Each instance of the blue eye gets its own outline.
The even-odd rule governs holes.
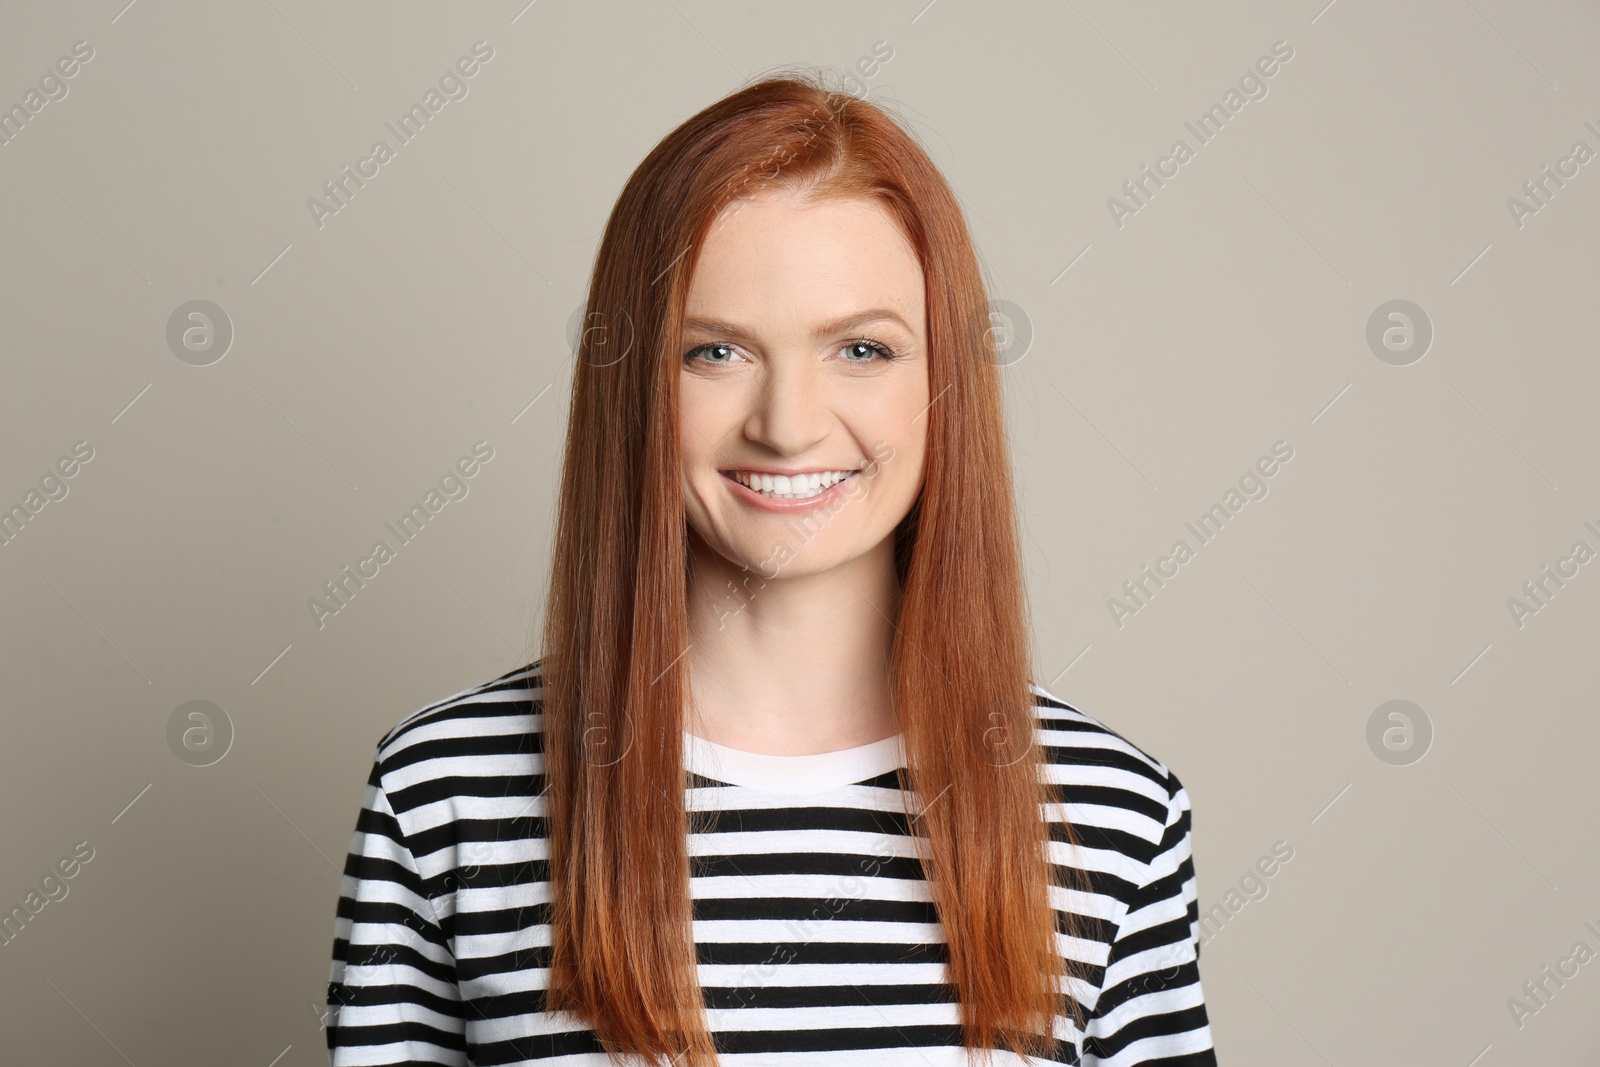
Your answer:
[[[729,345],[722,344],[707,344],[695,348],[686,353],[684,357],[684,362],[690,362],[703,352],[718,350],[732,351]],[[730,360],[722,359],[708,359],[707,362],[730,362]]]
[[[875,361],[889,361],[897,358],[896,352],[883,343],[864,338],[846,343],[840,351],[852,354],[846,356],[845,362],[868,364]],[[720,343],[710,343],[690,349],[683,357],[683,362],[688,363],[705,356],[704,361],[710,363],[732,363],[732,346]],[[727,358],[712,358],[712,353],[727,352]]]
[[[868,339],[861,339],[847,343],[843,350],[848,353],[853,350],[866,349],[869,356],[875,356],[879,359],[885,361],[896,359],[894,351],[881,343]],[[846,359],[847,362],[867,363],[874,361],[869,357],[868,359]]]

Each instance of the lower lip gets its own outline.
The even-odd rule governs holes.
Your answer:
[[[723,477],[729,482],[737,497],[754,507],[771,512],[786,513],[806,511],[826,505],[836,497],[843,486],[849,484],[859,477],[859,471],[811,497],[800,499],[785,499],[766,496],[746,486],[724,473]]]

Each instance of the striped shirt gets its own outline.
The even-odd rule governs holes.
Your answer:
[[[543,1061],[570,1066],[614,1067],[581,1019],[544,1010],[550,940],[541,756],[542,692],[538,660],[408,715],[379,740],[340,887],[324,1022],[332,1067],[389,1064],[499,1065]],[[689,834],[694,939],[709,1028],[726,1067],[836,1067],[867,1062],[885,1067],[965,1066],[954,987],[946,983],[944,938],[908,829],[897,770],[905,766],[901,735],[829,754],[778,756],[739,751],[685,734],[686,802],[689,810],[715,812],[710,830]],[[1049,859],[1085,871],[1089,892],[1050,888],[1052,906],[1078,914],[1085,938],[1058,937],[1058,948],[1087,978],[1072,985],[1089,1018],[1082,1034],[1064,1013],[1055,1020],[1055,1052],[1042,1063],[1197,1067],[1216,1064],[1198,970],[1198,911],[1187,793],[1172,772],[1094,718],[1031,685],[1047,776],[1055,788],[1047,819],[1071,819],[1081,844],[1075,849],[1053,828]],[[1001,1049],[995,1067],[1025,1062]]]

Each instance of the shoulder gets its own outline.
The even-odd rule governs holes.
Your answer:
[[[1189,799],[1183,784],[1167,765],[1095,716],[1076,707],[1037,684],[1031,684],[1039,739],[1044,755],[1045,771],[1072,823],[1099,828],[1103,837],[1113,838],[1118,848],[1137,861],[1148,862],[1171,843],[1173,832],[1187,830]]]
[[[542,678],[538,659],[494,678],[480,682],[408,713],[385,732],[375,747],[374,776],[383,779],[387,789],[401,789],[430,778],[442,778],[456,772],[462,760],[510,752],[527,753],[542,721]]]

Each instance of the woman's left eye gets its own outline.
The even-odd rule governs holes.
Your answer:
[[[843,352],[858,356],[864,350],[867,358],[847,358],[846,362],[853,362],[864,363],[873,361],[873,357],[887,361],[895,358],[895,352],[879,342],[864,339],[851,342],[844,346]]]

